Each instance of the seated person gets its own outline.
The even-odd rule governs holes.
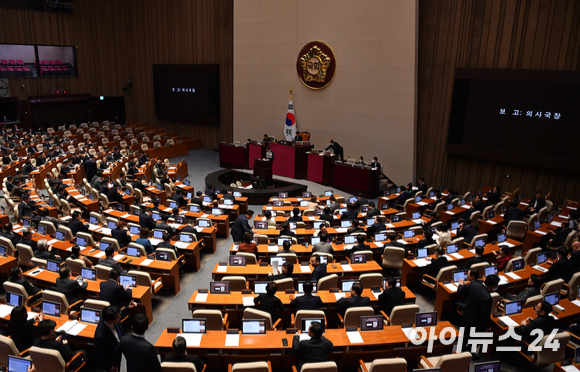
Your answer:
[[[332,213],[331,214],[331,210],[328,206],[324,208],[323,213],[323,214],[319,216],[319,219],[322,220],[327,221],[330,226],[332,227],[334,222],[334,219]]]
[[[75,354],[67,339],[61,341],[62,335],[56,337],[57,333],[55,331],[56,324],[55,320],[45,319],[38,323],[38,328],[41,338],[38,338],[33,341],[33,346],[41,348],[50,349],[58,351],[65,363],[69,363]],[[78,368],[81,364],[84,357],[76,359],[69,367],[72,369]]]
[[[10,278],[8,280],[9,282],[21,285],[25,288],[26,291],[29,296],[35,295],[41,291],[41,289],[33,284],[27,281],[23,275],[22,269],[18,265],[14,265],[16,266],[11,267],[9,271]]]
[[[113,268],[118,270],[123,273],[123,270],[120,264],[120,263],[113,259],[115,252],[114,246],[110,246],[105,249],[105,257],[99,259],[97,263],[97,265],[101,265]]]
[[[311,323],[308,333],[310,339],[300,341],[300,335],[301,331],[299,330],[293,338],[292,347],[295,352],[301,356],[298,362],[298,370],[300,370],[304,364],[309,363],[323,362],[327,360],[329,355],[332,351],[333,343],[324,337],[322,336],[323,332],[323,325],[318,322]]]
[[[295,233],[290,230],[290,225],[287,220],[281,223],[282,229],[282,230],[280,233],[280,237],[288,236],[294,238],[299,242],[298,237]]]
[[[8,334],[12,339],[18,350],[21,352],[31,347],[34,339],[33,333],[38,333],[38,328],[35,323],[44,319],[44,313],[40,312],[40,314],[29,320],[27,318],[27,309],[23,306],[18,306],[13,308],[10,314],[10,319],[8,322]]]
[[[451,235],[449,230],[449,226],[445,223],[442,224],[437,226],[435,233],[437,235],[434,240],[437,245],[444,248],[445,247],[450,244],[451,244]]]
[[[292,249],[290,249],[291,245],[292,245],[290,241],[285,240],[283,243],[282,247],[283,248],[278,250],[278,253],[292,253],[296,254],[296,251]]]
[[[528,280],[527,284],[527,288],[518,294],[514,295],[510,293],[506,293],[505,299],[506,299],[512,302],[515,301],[522,301],[522,306],[525,304],[527,299],[540,294],[540,289],[542,282],[539,276],[533,273]]]
[[[498,271],[503,271],[505,268],[508,262],[513,258],[511,254],[510,248],[508,246],[502,245],[504,246],[500,246],[500,250],[499,252],[493,251],[492,252],[496,257],[497,267],[498,265]]]
[[[274,282],[269,282],[266,287],[266,294],[261,294],[254,298],[254,303],[257,309],[268,313],[271,315],[272,325],[278,320],[277,311],[283,311],[283,305],[280,299],[274,295],[277,293],[277,284]]]
[[[238,252],[240,252],[258,254],[258,250],[257,246],[255,242],[253,242],[253,236],[252,232],[245,232],[243,236],[243,243],[239,244],[238,248]]]
[[[327,232],[325,231],[324,231],[319,233],[318,237],[320,238],[320,241],[313,245],[312,250],[313,253],[319,252],[324,253],[334,254],[334,250],[331,243]]]
[[[59,262],[62,262],[62,258],[59,256],[52,253],[52,245],[51,245],[47,247],[47,241],[46,239],[42,239],[37,242],[37,245],[38,249],[34,252],[34,256],[37,258],[46,260],[47,259],[55,260]]]
[[[322,264],[320,261],[320,257],[318,254],[314,254],[314,255],[310,257],[310,261],[309,262],[313,269],[310,277],[310,281],[314,283],[316,283],[321,279],[327,276],[327,264]]]
[[[264,220],[264,221],[268,222],[268,228],[275,228],[276,226],[276,222],[274,218],[272,218],[272,213],[268,210],[267,210],[263,212]]]
[[[373,224],[371,226],[367,228],[367,235],[372,237],[376,234],[381,232],[387,230],[385,223],[384,223],[382,218],[375,216],[375,220]]]
[[[572,260],[568,258],[568,252],[565,246],[557,248],[557,261],[553,262],[549,270],[548,274],[551,280],[559,279],[563,279],[565,283],[569,283],[571,279],[575,272],[574,264]]]
[[[353,247],[350,251],[351,254],[354,253],[361,251],[366,251],[371,250],[370,246],[366,244],[365,243],[366,239],[366,235],[357,235],[356,239],[358,244]]]
[[[445,253],[445,249],[439,246],[435,248],[435,258],[427,257],[426,260],[432,262],[428,267],[427,275],[431,276],[431,277],[436,279],[438,274],[440,270],[448,265],[448,261],[446,257],[444,257]]]
[[[148,237],[149,237],[149,229],[145,227],[142,227],[141,229],[139,238],[135,241],[136,243],[141,245],[144,246],[146,251],[147,255],[154,253],[154,250],[152,246],[151,242]]]
[[[295,207],[292,212],[292,216],[288,218],[288,221],[295,222],[300,222],[302,221],[302,217],[300,215],[300,209]]]
[[[519,203],[515,200],[510,204],[510,208],[506,210],[506,211],[503,217],[505,221],[505,225],[507,226],[507,224],[511,221],[523,221],[523,217],[528,213],[528,209],[525,210],[525,211],[518,208]]]
[[[521,327],[515,329],[516,333],[522,336],[522,340],[530,343],[537,338],[536,333],[532,334],[533,331],[538,329],[542,331],[544,335],[549,335],[554,327],[555,320],[550,315],[553,309],[551,304],[546,301],[542,301],[533,308],[536,315],[536,318],[529,317],[521,322]]]
[[[401,290],[401,288],[396,287],[396,279],[391,277],[386,280],[386,287],[384,291],[380,294],[378,298],[380,306],[387,316],[391,316],[390,315],[395,306],[405,305],[405,292]]]
[[[483,256],[484,252],[484,248],[483,246],[479,246],[475,248],[475,256],[470,258],[466,260],[464,265],[463,268],[468,269],[473,265],[479,263],[487,262],[486,258],[484,257]]]
[[[344,297],[340,299],[335,303],[342,311],[344,315],[347,309],[354,307],[371,306],[370,298],[366,297],[361,297],[363,289],[361,283],[354,283],[351,287],[350,293],[350,297]]]
[[[172,346],[174,354],[172,355],[167,355],[164,360],[164,362],[168,362],[191,363],[195,365],[196,371],[201,372],[203,369],[205,364],[202,359],[194,355],[188,355],[186,346],[186,340],[182,337],[177,336],[173,342]]]
[[[130,237],[125,229],[126,223],[123,219],[119,219],[118,223],[115,229],[112,229],[111,232],[112,238],[116,240],[121,248],[127,247],[127,246],[131,241],[131,237]]]
[[[273,281],[283,279],[290,278],[292,277],[294,265],[290,262],[284,262],[284,263],[280,269],[281,273],[277,275],[271,275],[269,279]]]
[[[364,225],[363,221],[358,220],[354,220],[356,221],[353,221],[353,227],[352,227],[347,230],[347,234],[349,234],[349,235],[354,233],[361,232],[365,233],[365,231],[363,227]]]
[[[358,216],[357,204],[353,203],[348,203],[347,206],[347,211],[342,214],[340,219],[343,220],[355,220],[359,217]]]
[[[87,257],[80,254],[80,248],[79,246],[75,244],[71,249],[71,253],[70,258],[73,259],[77,259],[83,261],[86,267],[91,268],[92,268],[92,263]]]
[[[159,248],[163,248],[170,249],[174,251],[176,255],[176,257],[179,257],[179,253],[178,249],[174,245],[170,243],[171,239],[171,237],[168,233],[164,232],[163,235],[163,241],[158,244],[156,250]]]
[[[290,306],[294,308],[296,311],[301,310],[318,310],[324,306],[324,305],[320,297],[312,295],[313,288],[313,284],[310,280],[306,280],[303,284],[303,289],[304,295],[295,297],[291,302]]]
[[[477,235],[478,231],[476,227],[472,225],[471,220],[470,218],[465,218],[460,224],[456,233],[457,237],[463,237],[465,242],[469,244],[471,244],[471,242],[476,235]]]
[[[88,285],[87,279],[82,279],[82,285],[76,280],[71,279],[71,271],[69,267],[65,264],[60,267],[59,274],[59,278],[56,279],[56,290],[61,293],[65,295],[66,298],[69,305],[70,306],[79,301],[78,294],[85,291]],[[76,310],[80,309],[80,304],[73,306]]]

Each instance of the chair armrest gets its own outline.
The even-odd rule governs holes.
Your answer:
[[[417,364],[419,365],[421,361],[425,362],[428,366],[430,368],[434,368],[434,367],[431,363],[425,356],[421,355],[418,360]]]
[[[349,263],[350,265],[350,261],[351,262],[349,257],[347,256],[346,255],[346,259]]]
[[[199,372],[205,372],[206,368],[207,368],[207,364],[204,364],[204,366],[202,370],[202,371]]]
[[[232,365],[230,362],[228,365],[228,372],[232,372]]]
[[[223,323],[224,327],[227,325],[228,321],[228,313],[226,313],[224,317]]]
[[[71,308],[72,308],[77,305],[79,305],[85,302],[83,301],[85,300],[80,300],[72,304],[70,304],[68,309],[70,313]]]
[[[34,298],[38,296],[42,296],[43,291],[42,289],[37,293],[29,296],[29,302],[31,302],[31,299]]]
[[[181,254],[183,255],[180,255],[177,259],[178,263],[179,262],[183,261],[181,260],[185,261],[185,255]]]
[[[569,289],[570,289],[568,284],[566,283],[564,283],[563,286],[560,291],[561,294],[565,295],[569,293]]]
[[[259,259],[257,262],[258,265],[261,263],[262,259]]]
[[[30,349],[31,348],[27,348],[27,349],[19,353],[18,356],[22,357],[23,356],[27,354],[28,354],[28,353]]]
[[[342,327],[344,327],[344,320],[343,316],[339,313],[337,313],[338,318],[339,318],[341,328]]]
[[[277,328],[281,323],[281,318],[279,318],[273,325],[273,327],[272,325],[273,330],[277,330]]]
[[[291,324],[293,328],[295,324],[295,316],[292,312],[291,317]]]
[[[296,366],[293,365],[292,368],[292,372],[298,372]]]
[[[390,324],[390,319],[382,309],[380,312],[389,324]]]
[[[363,360],[359,360],[360,370],[360,372],[368,372],[368,369],[367,369]]]
[[[151,287],[153,288],[157,282],[161,281],[163,279],[160,277],[158,278],[152,282]]]
[[[80,357],[83,359],[82,364],[74,371],[77,371],[81,369],[86,363],[86,359],[82,353],[79,352],[75,354],[68,363],[66,363],[65,367],[65,371],[68,372],[69,372],[70,365],[79,357]]]

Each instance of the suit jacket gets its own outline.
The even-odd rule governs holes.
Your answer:
[[[426,196],[428,188],[426,183],[424,182],[418,186],[418,191],[422,191],[424,196]]]
[[[348,210],[341,215],[341,220],[353,220],[357,219],[358,215],[358,211],[354,210]]]
[[[478,232],[476,227],[472,225],[466,225],[468,226],[464,226],[461,230],[457,231],[457,236],[459,237],[463,237],[466,243],[470,244],[473,239],[473,237],[478,234],[476,233]]]
[[[325,264],[320,263],[312,272],[310,279],[311,282],[316,283],[320,280],[319,279],[323,278],[328,275],[327,274],[327,265]]]
[[[18,206],[19,218],[22,219],[22,217],[29,217],[32,215],[32,211],[31,206],[24,202],[21,202]]]
[[[140,372],[144,371],[153,372],[162,372],[160,363],[153,345],[146,341],[144,337],[140,337],[135,335],[127,335],[122,338],[120,342],[116,347],[112,357],[112,364],[120,369],[121,355],[125,356],[127,363],[127,372]]]
[[[155,228],[165,230],[170,236],[174,236],[176,233],[174,229],[170,226],[169,225],[162,222],[161,223],[157,223]]]
[[[552,244],[564,244],[565,241],[568,235],[572,230],[569,228],[563,228],[565,229],[561,229],[558,233],[557,232],[553,239]]]
[[[110,203],[123,203],[123,196],[116,191],[118,190],[114,187],[111,187],[107,192],[107,197]]]
[[[408,199],[413,197],[413,193],[412,192],[408,192],[405,190],[406,191],[402,191],[398,197],[396,203],[398,205],[404,205],[405,201]]]
[[[367,212],[366,217],[368,219],[373,218],[373,217],[381,215],[380,210],[378,208],[375,208],[371,209]]]
[[[463,316],[464,322],[466,327],[475,327],[477,331],[483,331],[487,329],[490,323],[492,299],[487,287],[480,281],[473,281],[458,287],[458,295],[465,295],[466,303]]]
[[[387,230],[387,228],[385,224],[381,222],[377,223],[375,223],[369,227],[367,229],[367,236],[373,237],[375,233],[376,234],[379,233],[382,231]]]
[[[62,262],[62,259],[58,259],[52,252],[47,250],[48,249],[36,249],[38,250],[34,251],[34,257],[46,260],[48,259],[55,260]]]
[[[94,338],[93,355],[95,360],[101,368],[103,368],[108,372],[113,365],[111,358],[119,342],[105,322],[101,319],[95,331]],[[121,322],[113,324],[119,339],[122,339],[124,335],[123,327]],[[127,307],[120,310],[121,318],[125,317],[130,311]]]
[[[380,294],[378,298],[380,305],[385,313],[389,316],[395,306],[404,305],[405,292],[400,289],[401,288],[394,287],[387,289]]]
[[[251,232],[252,230],[247,219],[246,215],[240,215],[235,221],[231,229],[231,233],[234,241],[242,241],[242,238],[245,232]]]
[[[323,214],[318,218],[321,220],[328,221],[331,228],[333,226],[334,222],[333,216],[329,214]]]
[[[71,347],[70,343],[64,344],[55,340],[51,339],[44,339],[38,338],[33,341],[33,346],[48,349],[59,351],[62,357],[65,362],[69,362],[75,354]]]
[[[522,301],[522,304],[525,304],[526,300],[530,297],[532,297],[540,294],[540,289],[536,287],[532,286],[527,288],[515,296],[511,296],[511,298],[507,298],[511,301]]]
[[[355,296],[353,297],[347,297],[339,299],[336,303],[336,305],[340,308],[345,311],[350,308],[354,307],[371,306],[371,303],[369,298],[367,297]]]
[[[99,259],[97,264],[117,269],[118,271],[123,272],[123,270],[119,262],[116,261],[112,258],[105,257]]]
[[[551,265],[549,269],[549,275],[552,280],[557,279],[563,279],[565,283],[568,283],[575,272],[574,264],[572,260],[567,258],[562,258]]]
[[[194,355],[167,355],[164,360],[164,362],[177,362],[192,363],[196,366],[196,371],[201,372],[203,369],[205,364],[202,360],[202,359]]]
[[[337,142],[333,142],[333,144],[329,144],[325,150],[326,151],[332,148],[335,154],[337,154],[343,151],[343,147],[338,143]]]
[[[506,223],[506,224],[510,221],[523,221],[523,218],[525,214],[524,211],[523,211],[518,208],[511,208],[507,210],[506,211],[503,218],[505,219]]]
[[[68,278],[64,278],[60,278],[60,277],[56,279],[56,287],[57,291],[65,295],[68,302],[69,306],[78,301],[77,293],[80,291],[86,290],[87,286],[88,286],[88,282],[83,282],[82,286],[75,280]]]
[[[21,278],[17,278],[19,279],[14,280],[11,278],[8,279],[8,281],[13,283],[22,285],[25,289],[28,295],[30,296],[35,294],[39,292],[41,289],[32,284],[25,280],[23,275],[23,277]]]
[[[27,245],[31,247],[33,251],[36,251],[37,249],[37,242],[33,240],[29,239],[23,239],[19,242],[22,244],[23,244]]]
[[[116,228],[118,229],[112,229],[111,232],[112,238],[118,241],[120,247],[125,247],[131,242],[131,238],[127,233],[126,231]]]
[[[294,308],[296,311],[301,310],[317,310],[321,309],[324,305],[320,297],[309,294],[305,294],[302,296],[296,297],[291,301],[290,306]]]
[[[580,250],[576,251],[571,254],[571,260],[573,261],[575,268],[575,270],[580,270]]]
[[[374,161],[372,162],[368,165],[372,168],[378,168],[380,171],[381,166],[379,162],[376,162]]]
[[[61,168],[60,172],[63,176],[67,177],[68,173],[72,172],[72,169],[65,165],[62,165]]]
[[[142,227],[146,227],[150,230],[154,229],[156,227],[156,223],[149,215],[145,213],[141,213],[139,216],[139,225]]]
[[[29,320],[25,320],[18,323],[11,321],[8,322],[8,334],[12,339],[16,346],[19,351],[23,351],[27,349],[32,346],[34,338],[32,333],[37,333],[38,329],[33,318]]]
[[[541,329],[544,335],[548,335],[554,327],[554,319],[548,314],[546,314],[531,320],[527,325],[516,328],[516,332],[521,336],[524,341],[530,342],[536,338],[536,336],[529,337],[531,332],[536,329]]]
[[[88,180],[92,180],[92,178],[96,175],[97,171],[97,165],[95,161],[96,160],[90,159],[84,163],[84,167],[86,174],[86,179]]]
[[[333,343],[323,336],[319,339],[313,339],[300,341],[300,335],[294,335],[292,346],[294,351],[300,355],[300,359],[298,365],[298,370],[301,370],[303,364],[310,363],[323,362],[327,360],[328,356],[332,351]]]
[[[321,241],[321,242],[314,244],[313,248],[312,249],[313,253],[316,252],[328,253],[333,254],[334,252],[334,248],[333,250],[332,244],[324,242]]]
[[[542,208],[546,206],[546,201],[544,197],[540,197],[538,198],[534,197],[530,200],[529,207],[534,208],[535,211],[537,212]]]
[[[276,322],[278,318],[277,311],[283,311],[284,307],[280,299],[273,295],[264,294],[260,294],[258,297],[254,298],[254,302],[256,305],[257,309],[268,313],[271,315],[272,325]]]
[[[335,211],[340,209],[340,204],[338,202],[334,202],[329,205],[329,206],[331,213],[334,213]]]
[[[366,251],[371,250],[370,246],[366,244],[362,243],[364,244],[358,244],[353,247],[349,252],[350,254],[362,251]]]
[[[174,250],[177,257],[179,257],[179,253],[176,247],[170,243],[168,242],[163,241],[158,244],[156,249],[159,248],[165,248]]]
[[[433,277],[433,278],[437,278],[437,276],[440,270],[444,267],[448,266],[448,261],[446,257],[441,256],[436,259],[432,259],[430,264],[428,270],[427,274]]]
[[[76,236],[78,232],[82,232],[89,233],[89,228],[85,225],[79,220],[71,218],[68,223],[68,227],[71,229],[73,236]]]
[[[180,231],[186,233],[190,233],[195,235],[199,242],[200,237],[197,231],[193,226],[188,225],[183,227],[182,227]]]
[[[347,234],[349,234],[349,235],[354,233],[361,232],[365,233],[365,230],[363,228],[356,226],[350,227],[352,228],[347,229]]]
[[[471,258],[470,258],[465,261],[464,268],[469,268],[473,265],[479,263],[487,262],[486,258],[482,256],[475,256]]]
[[[15,249],[16,247],[20,240],[20,236],[12,232],[8,232],[10,233],[3,233],[2,235],[11,241]]]
[[[123,303],[129,303],[132,298],[132,292],[131,287],[124,291],[123,285],[117,284],[114,280],[110,279],[100,283],[100,289],[99,300],[104,301],[108,301],[110,305],[115,306],[119,309],[121,308]]]

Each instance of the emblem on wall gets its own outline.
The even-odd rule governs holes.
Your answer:
[[[298,76],[302,83],[311,89],[319,90],[328,86],[332,81],[334,77],[336,66],[336,60],[333,52],[328,45],[320,41],[312,41],[303,46],[298,55],[296,66]]]

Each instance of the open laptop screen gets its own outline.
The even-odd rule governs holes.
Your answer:
[[[435,312],[426,312],[424,313],[417,313],[416,316],[416,326],[419,327],[433,326],[437,325],[437,313]]]
[[[182,322],[182,332],[185,333],[206,333],[206,319],[183,319]]]
[[[505,305],[505,315],[507,316],[521,313],[522,309],[521,305],[521,301],[513,301],[511,302],[507,302]]]
[[[261,334],[266,334],[266,321],[264,320],[242,320],[242,334],[252,334],[256,335]]]
[[[383,320],[382,316],[361,316],[361,328],[360,326],[361,331],[383,330]]]

